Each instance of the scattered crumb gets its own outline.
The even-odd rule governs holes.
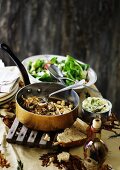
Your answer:
[[[83,167],[81,159],[79,157],[71,155],[68,153],[69,155],[69,161],[66,161],[68,162],[62,160],[60,163],[57,158],[58,158],[58,155],[62,154],[60,153],[54,152],[56,153],[51,153],[43,154],[40,158],[41,161],[42,159],[42,166],[47,167],[51,164],[50,160],[51,161],[50,157],[51,158],[53,159],[52,164],[53,162],[54,166],[58,167],[58,169],[74,170],[87,170]]]
[[[50,137],[47,133],[44,138],[45,141],[50,141]]]
[[[69,155],[69,161],[65,162],[67,161],[61,160],[59,163],[58,156],[59,155],[62,153],[55,152],[54,153],[50,153],[44,154],[39,158],[42,162],[42,166],[46,167],[50,166],[51,163],[55,164],[53,165],[59,168],[58,169],[74,170],[87,170],[84,165],[84,164],[83,160],[79,157],[74,155],[72,155],[68,153]],[[98,170],[113,170],[113,168],[109,165],[104,165]]]
[[[59,162],[63,161],[68,162],[70,157],[70,154],[67,152],[63,152],[59,154],[58,153],[57,158]]]

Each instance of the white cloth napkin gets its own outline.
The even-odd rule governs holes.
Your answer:
[[[0,92],[9,93],[12,91],[13,87],[15,87],[16,83],[18,83],[19,76],[19,72],[18,69],[17,69],[14,67],[5,67],[1,69],[0,67]]]
[[[5,66],[2,60],[0,58],[0,68],[6,67]]]

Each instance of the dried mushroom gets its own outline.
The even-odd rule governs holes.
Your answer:
[[[46,103],[43,99],[43,98],[35,96],[24,98],[22,95],[23,102],[22,104],[24,108],[28,111],[32,112],[36,114],[45,115],[60,115],[65,114],[69,112],[74,108],[73,103],[69,102],[67,102],[64,100],[51,99],[51,100]]]

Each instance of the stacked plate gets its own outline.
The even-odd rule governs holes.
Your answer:
[[[17,82],[16,84],[13,89],[12,89],[10,93],[0,93],[0,105],[2,105],[13,99],[13,98],[17,92],[19,87],[19,85]]]
[[[1,84],[0,85],[0,105],[2,105],[8,102],[14,98],[16,93],[17,93],[17,92],[19,88],[19,75],[18,75],[19,73],[17,67],[13,66],[14,67],[8,67],[0,68],[0,73],[3,73],[4,75],[4,72],[9,73],[11,73],[11,77],[10,75],[11,79],[15,74],[15,81],[14,81],[10,83],[11,82],[7,82],[4,84],[5,83]],[[1,81],[3,77],[4,77],[2,74],[0,79]],[[7,74],[6,77],[8,76],[9,77]],[[8,77],[7,79],[9,79]]]

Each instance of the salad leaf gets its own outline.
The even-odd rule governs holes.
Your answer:
[[[52,77],[50,75],[50,73],[49,75],[46,71],[40,78],[39,76],[39,80],[44,81],[49,81],[49,82],[53,81]]]
[[[39,80],[44,81],[49,81],[47,82],[52,81],[53,81],[51,76],[50,75],[47,70],[44,69],[45,61],[40,59],[37,59],[37,60],[33,62],[31,61],[29,62],[28,67],[29,72],[31,75]]]
[[[58,64],[58,62],[57,57],[53,57],[50,61],[51,61],[51,64]]]
[[[28,66],[29,68],[29,72],[32,73],[32,72],[38,70],[36,69],[41,68],[42,69],[45,62],[44,60],[37,59],[36,61],[32,62],[30,61]]]
[[[63,69],[63,71],[66,77],[71,78],[71,79],[80,81],[82,79],[86,79],[87,73],[87,71],[90,66],[87,64],[82,63],[84,64],[82,64],[78,62],[77,61],[77,60],[72,57],[68,55],[67,56],[65,62],[65,63],[62,69]],[[66,84],[69,85],[69,83]]]

